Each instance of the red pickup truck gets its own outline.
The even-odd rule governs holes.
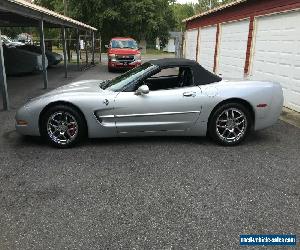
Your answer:
[[[113,71],[115,69],[130,69],[141,65],[141,51],[140,53],[141,48],[138,47],[137,43],[134,39],[126,37],[114,37],[116,38],[112,38],[109,44],[109,45],[104,46],[108,49],[107,53],[108,57],[108,69],[109,71]]]

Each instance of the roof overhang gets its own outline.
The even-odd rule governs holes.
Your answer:
[[[205,12],[200,13],[190,17],[183,20],[181,21],[184,23],[185,23],[204,16],[207,16],[214,13],[230,7],[238,5],[244,2],[249,1],[247,0],[238,0],[227,4],[222,5]]]
[[[0,2],[0,26],[5,27],[36,27],[39,25],[39,21],[42,20],[45,22],[45,27],[63,27],[76,28],[86,30],[97,31],[97,29],[93,27],[78,21],[66,16],[60,14],[38,5],[27,2],[23,0],[6,0]]]

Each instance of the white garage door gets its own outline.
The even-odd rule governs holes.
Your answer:
[[[214,67],[214,56],[215,52],[216,36],[217,29],[216,26],[209,26],[211,27],[207,27],[200,30],[199,41],[198,40],[199,45],[198,54],[198,60],[201,65],[208,70],[212,72]]]
[[[185,55],[186,59],[196,60],[196,52],[197,42],[198,30],[196,29],[192,29],[194,30],[190,30],[186,31],[186,38],[185,51]]]
[[[270,16],[257,18],[256,27],[256,40],[254,46],[254,55],[252,65],[251,78],[258,80],[270,80],[280,82],[283,88],[285,100],[285,106],[291,108],[300,112],[300,24],[300,12],[292,12],[284,14],[277,14]]]
[[[244,78],[244,68],[246,56],[247,45],[249,29],[249,20],[242,20],[244,21],[239,21],[223,24],[221,26],[221,32],[218,62],[218,73],[224,77],[237,78]]]

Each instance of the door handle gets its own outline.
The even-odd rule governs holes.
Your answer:
[[[184,92],[183,95],[185,97],[195,97],[196,96],[196,92]]]

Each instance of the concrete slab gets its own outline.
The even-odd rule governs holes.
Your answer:
[[[300,128],[300,113],[290,109],[284,107],[280,119],[286,122],[299,128]]]

